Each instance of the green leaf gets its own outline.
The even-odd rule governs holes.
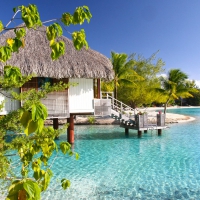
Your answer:
[[[70,187],[70,181],[66,179],[62,179],[61,182],[61,184],[64,190]]]
[[[34,121],[41,120],[39,119],[45,120],[47,118],[48,114],[47,115],[47,110],[46,106],[41,103],[36,103],[38,104],[33,104],[31,108],[32,108],[32,120]]]
[[[47,143],[41,145],[42,151],[45,156],[48,156],[49,154],[49,147]]]
[[[0,21],[0,32],[2,32],[4,28],[2,21]]]
[[[74,47],[78,50],[79,50],[84,46],[85,46],[87,50],[88,48],[88,43],[87,43],[84,29],[79,30],[81,31],[74,32],[72,33],[72,37],[74,45]]]
[[[8,194],[6,200],[18,200],[18,195],[19,191],[23,189],[23,183],[19,181],[14,181],[11,185],[8,190]]]
[[[44,177],[43,181],[42,182],[43,190],[44,192],[47,188],[50,182],[51,178],[53,175],[52,171],[49,169],[48,169],[45,174]]]
[[[61,21],[67,26],[68,26],[73,23],[73,16],[69,13],[63,13],[62,16]]]
[[[17,67],[7,65],[5,66],[4,67],[4,79],[13,84],[15,84],[22,80],[22,75],[20,69]]]
[[[53,40],[57,37],[61,36],[63,34],[62,27],[57,23],[55,23],[51,25],[46,28],[46,34],[49,41]]]
[[[29,198],[34,198],[35,194],[35,188],[33,182],[34,181],[28,180],[30,181],[25,181],[23,184],[23,188],[25,189],[29,196]]]
[[[14,7],[13,10],[14,13],[16,13],[17,9],[17,7]]]
[[[35,190],[35,193],[34,200],[40,200],[41,198],[41,190],[38,184],[34,182],[33,182]]]
[[[22,5],[20,11],[21,9],[21,13],[22,19],[26,25],[28,29],[29,28],[33,28],[32,27],[34,28],[38,26],[41,26],[42,24],[37,8],[37,6],[32,4],[31,4],[27,7],[26,7]]]
[[[65,154],[69,152],[70,151],[70,147],[68,142],[61,142],[60,144],[60,148],[63,154]]]
[[[21,29],[14,29],[14,31],[18,39],[19,39],[25,36],[26,34],[26,30],[23,28],[19,28]]]
[[[20,39],[16,38],[12,39],[8,39],[7,42],[12,49],[12,52],[18,52],[19,49],[22,45],[22,41]],[[13,40],[12,41],[10,44],[9,40]]]
[[[34,170],[33,177],[37,180],[38,180],[42,178],[40,171],[40,169],[39,169],[35,171]]]
[[[41,189],[40,188],[37,183],[31,180],[27,180],[23,183],[23,187],[26,191],[28,195],[28,199],[33,200],[40,200]]]
[[[31,113],[29,111],[25,111],[25,113],[24,111],[20,120],[20,121],[24,128],[25,127],[26,128],[30,122],[30,121],[32,117],[31,118]]]
[[[37,122],[37,127],[36,132],[41,133],[44,127],[44,120],[42,119],[38,119]]]
[[[79,154],[77,153],[75,153],[75,157],[77,161],[79,158]]]
[[[55,42],[50,46],[52,50],[51,56],[52,60],[56,60],[57,59],[62,55],[64,55],[65,51],[65,43],[62,41],[58,42]]]
[[[10,59],[12,51],[11,47],[9,46],[3,46],[1,47],[0,48],[0,61],[5,62],[9,59]]]
[[[27,127],[25,128],[24,133],[27,135],[29,135],[34,132],[38,129],[38,125],[37,122],[35,122],[31,120],[30,120]]]
[[[45,165],[49,164],[48,163],[48,158],[46,157],[47,156],[41,155],[40,159],[44,164]]]
[[[92,14],[90,12],[88,7],[86,6],[82,6],[84,7],[80,7],[76,8],[76,9],[73,15],[73,24],[83,24],[86,19],[88,23],[89,22],[92,16]]]

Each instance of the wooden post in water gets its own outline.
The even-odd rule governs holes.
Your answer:
[[[158,135],[160,136],[162,133],[162,129],[158,129]]]
[[[67,119],[68,124],[69,122],[68,133],[67,138],[69,143],[73,144],[74,142],[74,121],[73,114],[70,114],[70,118]]]
[[[129,129],[127,128],[125,128],[125,135],[128,136],[129,134]]]
[[[144,133],[147,133],[147,130],[144,130]]]
[[[58,118],[53,118],[53,128],[56,130],[58,130],[59,125],[58,122]],[[59,139],[59,137],[54,138],[57,139]]]
[[[142,131],[138,130],[138,137],[141,137],[142,135]]]

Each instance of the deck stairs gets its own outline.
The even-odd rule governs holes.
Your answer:
[[[102,92],[101,95],[101,99],[110,99],[111,101],[111,117],[115,119],[120,121],[120,127],[125,128],[125,134],[128,134],[129,129],[133,129],[138,131],[138,136],[141,136],[142,131],[146,131],[151,130],[151,131],[156,130],[158,131],[158,135],[161,135],[162,129],[168,128],[165,125],[165,114],[160,113],[155,116],[148,115],[146,111],[146,109],[139,110],[134,109],[120,101],[114,98],[114,97],[113,93],[106,92]],[[137,115],[139,114],[137,113],[142,111],[144,113],[141,115]]]
[[[123,123],[129,125],[129,124],[131,125],[135,119],[135,115],[137,112],[137,110],[132,108],[129,106],[118,100],[114,98],[113,92],[101,92],[101,98],[104,99],[110,99],[111,101],[111,117],[115,119],[116,120],[118,120]]]

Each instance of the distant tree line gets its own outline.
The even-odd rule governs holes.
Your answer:
[[[168,105],[172,105],[177,104],[181,106],[187,105],[191,105],[195,106],[200,105],[200,89],[195,85],[195,81],[191,81],[188,79],[188,75],[179,69],[172,69],[164,76],[160,75],[165,73],[164,67],[165,63],[160,59],[156,58],[156,53],[147,59],[142,56],[140,56],[133,54],[129,56],[124,53],[119,53],[111,52],[111,60],[115,74],[115,78],[110,82],[102,82],[102,91],[114,91],[114,97],[123,102],[127,104],[133,108],[144,106],[164,106],[164,113]]]

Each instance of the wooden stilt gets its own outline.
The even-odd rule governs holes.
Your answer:
[[[72,144],[74,143],[74,119],[72,114],[70,114],[70,118],[68,118],[67,123],[69,120],[70,125],[69,123],[68,132],[68,142]]]
[[[128,136],[129,134],[129,129],[127,128],[125,128],[125,135]]]
[[[147,130],[144,130],[144,133],[147,133]]]
[[[70,129],[68,125],[67,132],[67,140],[69,143],[69,131]],[[70,118],[67,118],[67,123],[70,124]]]
[[[141,137],[142,135],[142,131],[138,130],[138,137]]]
[[[162,129],[158,129],[158,135],[161,135],[162,133]]]
[[[101,97],[101,83],[100,79],[97,79],[97,98],[100,99]]]
[[[57,130],[59,126],[58,122],[58,118],[53,118],[53,127],[56,131]],[[54,138],[57,139],[59,139],[59,137]]]

